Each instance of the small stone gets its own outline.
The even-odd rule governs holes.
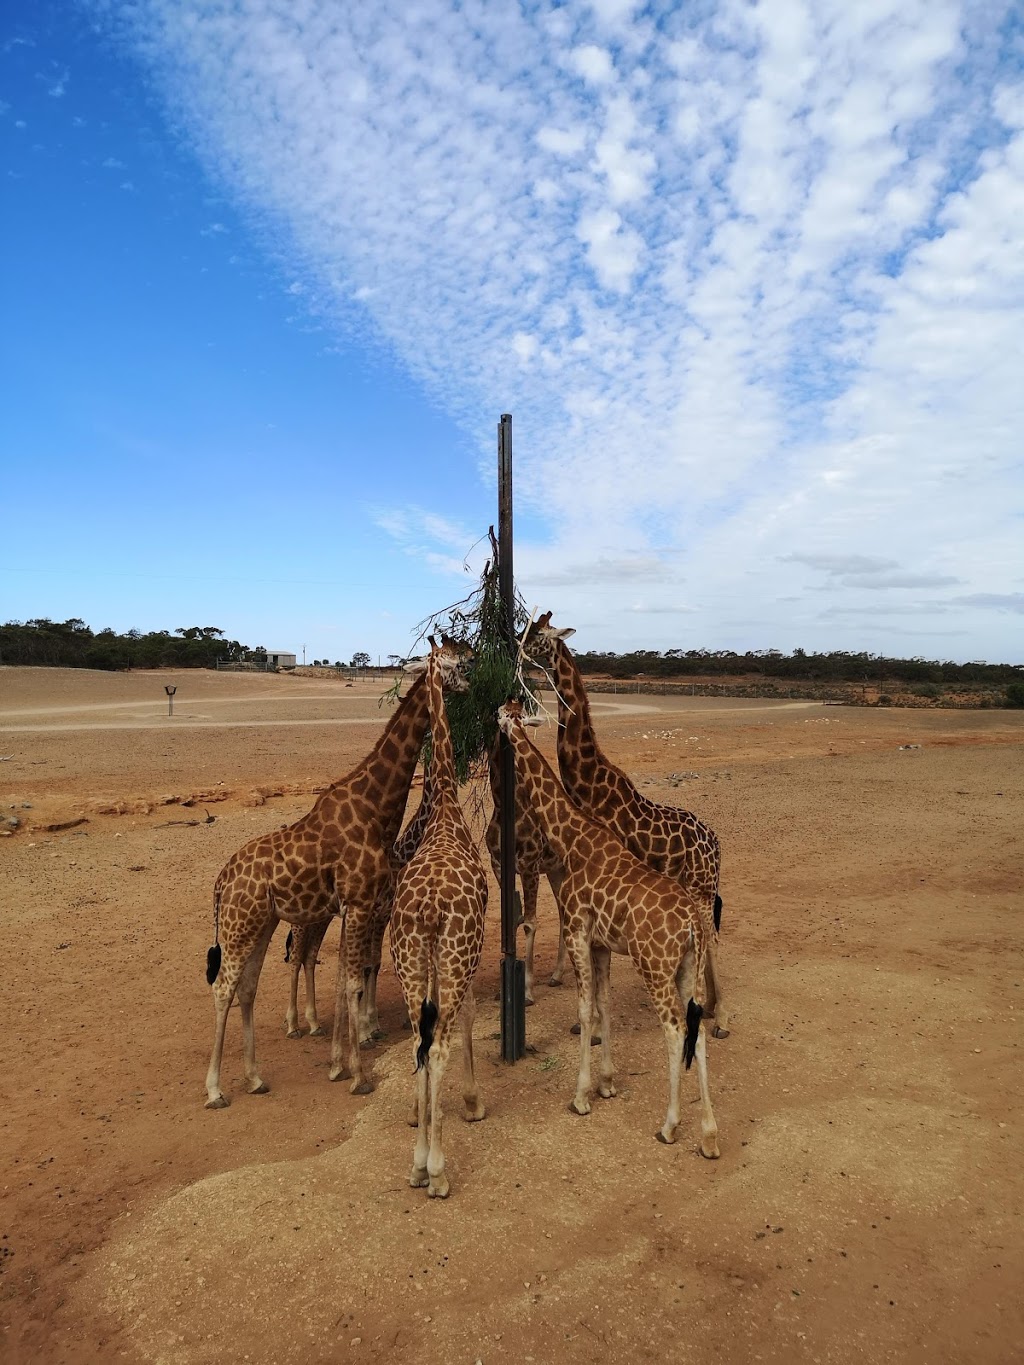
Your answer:
[[[362,1340],[361,1336],[356,1336],[351,1338],[350,1345],[354,1347],[360,1345]]]

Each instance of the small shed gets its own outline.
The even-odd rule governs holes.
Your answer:
[[[297,657],[294,652],[274,651],[267,650],[267,664],[270,666],[285,669],[294,669],[297,665]]]

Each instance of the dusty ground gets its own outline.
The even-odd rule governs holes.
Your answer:
[[[368,750],[382,722],[371,687],[308,679],[184,673],[175,677],[0,668],[0,816],[22,822],[0,845],[6,1038],[0,1082],[0,1308],[3,1361],[371,1361],[386,1358],[446,1362],[642,1360],[1011,1362],[1024,1359],[1020,1021],[1024,1008],[1021,918],[1024,717],[1007,712],[878,712],[805,704],[650,698],[596,698],[595,717],[607,749],[654,798],[691,806],[719,831],[724,849],[722,962],[736,1011],[732,1037],[710,1045],[711,1082],[723,1157],[709,1164],[695,1154],[698,1108],[685,1106],[682,1140],[670,1150],[653,1141],[667,1099],[661,1036],[630,963],[612,965],[618,1095],[581,1120],[567,1113],[577,1062],[573,990],[541,987],[527,1026],[536,1053],[512,1069],[496,1060],[497,893],[479,985],[478,1069],[490,1116],[481,1126],[459,1121],[457,1067],[451,1078],[446,1133],[453,1197],[440,1204],[409,1188],[411,1063],[390,968],[380,985],[387,1041],[374,1055],[375,1095],[359,1099],[327,1081],[327,1039],[286,1040],[281,1024],[288,985],[280,935],[270,951],[257,1006],[258,1045],[270,1096],[242,1094],[238,1023],[232,1016],[225,1061],[228,1111],[202,1109],[213,1014],[203,972],[216,870],[246,837],[303,813],[316,786],[345,771]],[[545,973],[554,959],[553,905],[543,889],[538,957]],[[336,932],[323,953],[321,1005],[330,1022]],[[178,683],[174,719],[166,717],[165,681]]]

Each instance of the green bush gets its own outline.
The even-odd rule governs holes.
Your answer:
[[[1008,685],[1005,692],[1005,703],[1007,707],[1016,708],[1024,708],[1024,682],[1013,682]]]

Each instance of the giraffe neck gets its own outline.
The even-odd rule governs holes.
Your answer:
[[[384,830],[394,839],[400,826],[412,778],[423,742],[428,718],[428,694],[425,676],[418,676],[393,714],[374,748],[347,780],[346,784],[375,807]]]
[[[580,836],[593,829],[593,823],[572,804],[547,762],[530,740],[521,724],[512,727],[509,737],[514,751],[517,781],[521,786],[531,811],[556,857],[565,863]]]
[[[430,765],[432,801],[432,808],[439,808],[447,800],[458,801],[458,785],[455,769],[453,744],[445,705],[440,673],[431,662],[427,674],[427,683],[429,699],[429,716],[431,731],[431,760]]]
[[[588,699],[582,677],[571,653],[563,642],[558,641],[554,675],[557,688],[559,713],[557,743],[559,769],[568,791],[585,805],[590,805],[595,792],[597,779],[601,771],[613,768],[598,745],[592,724]]]

